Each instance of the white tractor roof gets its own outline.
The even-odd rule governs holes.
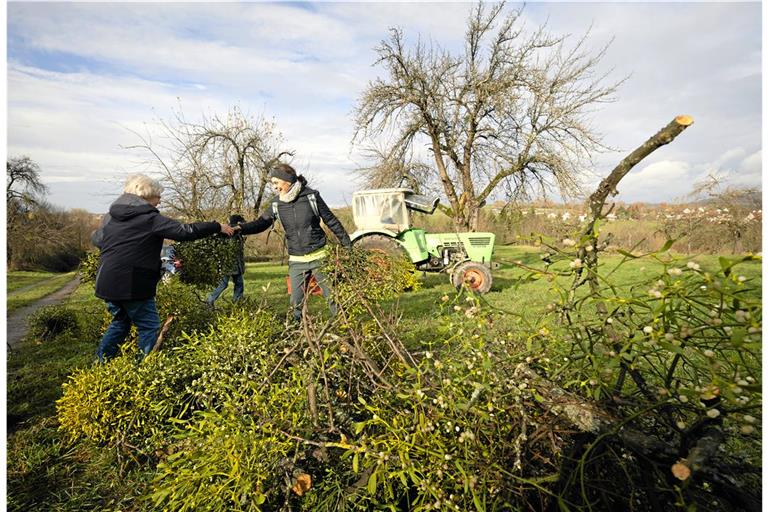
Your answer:
[[[408,188],[384,188],[382,189],[372,189],[353,192],[353,196],[358,195],[381,194],[391,194],[408,193],[413,191]]]

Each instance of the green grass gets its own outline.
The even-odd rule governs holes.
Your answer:
[[[494,258],[501,266],[493,272],[493,285],[491,291],[482,298],[492,307],[530,319],[540,314],[545,306],[558,298],[547,279],[530,278],[529,271],[514,263],[519,262],[528,267],[544,270],[539,248],[526,246],[498,246]],[[426,319],[430,318],[443,295],[450,295],[455,291],[446,274],[426,273],[423,279],[423,287],[417,291],[405,293],[387,304],[387,308],[398,306],[403,315],[403,322],[424,325]],[[266,300],[268,305],[278,311],[288,310],[289,303],[285,278],[289,267],[270,263],[248,263],[245,276],[246,295]],[[625,261],[619,265],[625,258],[617,254],[600,254],[600,262],[603,274],[612,271],[610,281],[629,287],[655,273],[662,272],[663,264],[647,258]],[[683,255],[667,255],[663,257],[669,261],[672,257],[678,262],[673,265],[684,267],[689,260],[701,264],[702,271],[719,269],[718,256],[706,255],[687,257]],[[738,268],[749,279],[761,280],[761,269],[758,262],[750,262]],[[322,297],[313,296],[310,301],[310,311],[319,312],[324,310]],[[553,272],[568,270],[568,262],[557,262],[548,269]],[[556,277],[557,283],[563,287],[570,287],[572,276]],[[219,300],[231,300],[232,284]]]
[[[7,353],[7,423],[8,433],[21,428],[23,423],[47,416],[55,413],[55,400],[61,396],[61,385],[73,370],[91,364],[95,359],[95,354],[101,322],[101,302],[93,296],[93,289],[86,286],[80,286],[67,304],[78,310],[83,320],[80,335],[71,337],[61,337],[49,342],[26,339]]]
[[[131,465],[115,451],[83,443],[72,445],[62,438],[55,416],[49,416],[32,423],[25,429],[9,434],[8,449],[7,480],[9,491],[6,501],[7,510],[23,512],[34,510],[51,510],[76,512],[86,510],[102,511],[139,510],[134,499],[144,494],[154,473],[137,464]]]
[[[29,272],[9,272],[7,280],[8,285],[7,306],[7,311],[12,311],[32,303],[58,290],[75,277],[76,272],[63,273]]]
[[[92,285],[83,284],[66,301],[71,306],[91,316],[87,323],[92,327],[76,338],[65,338],[46,343],[26,340],[8,355],[7,376],[9,510],[79,510],[130,509],[137,504],[126,501],[141,493],[140,489],[152,475],[130,467],[124,470],[113,453],[82,445],[68,446],[56,429],[55,400],[61,396],[61,385],[73,370],[92,364],[105,308],[102,301],[94,297]],[[513,263],[518,261],[527,266],[543,269],[538,247],[499,246],[494,257],[502,266],[493,271],[494,283],[491,292],[483,297],[489,307],[497,309],[492,330],[523,331],[544,321],[544,308],[559,297],[552,291],[552,283],[545,278],[531,279],[530,272]],[[383,305],[386,311],[397,310],[402,316],[398,331],[404,334],[407,345],[414,348],[434,338],[443,296],[454,297],[454,290],[445,274],[429,274],[424,277],[422,289],[406,293]],[[248,263],[246,269],[246,295],[265,302],[268,307],[279,313],[288,312],[289,300],[285,279],[288,266],[271,263]],[[610,279],[626,288],[662,270],[662,264],[649,259],[631,260],[619,266],[623,256],[601,253],[600,260],[604,272],[616,268]],[[14,282],[14,291],[23,288],[22,279],[50,288],[51,279],[60,279],[62,284],[72,277],[72,273],[39,279],[12,272],[8,283]],[[719,269],[718,256],[681,257],[677,266],[685,267],[687,261],[694,260],[705,270]],[[738,267],[738,272],[749,279],[761,280],[760,263],[751,262]],[[313,296],[310,302],[311,312],[328,315],[324,298]],[[558,284],[564,288],[570,285],[572,276],[556,277]],[[568,270],[568,261],[552,265],[549,271]],[[218,301],[231,301],[231,285]]]
[[[94,297],[92,285],[80,285],[66,303],[80,312],[84,319],[80,335],[75,337],[61,337],[49,342],[26,339],[7,354],[7,441],[8,451],[7,472],[9,491],[7,499],[7,510],[104,510],[107,503],[118,503],[118,499],[109,496],[131,496],[134,491],[124,488],[146,479],[148,475],[120,475],[122,469],[113,452],[106,452],[95,447],[71,446],[62,438],[55,415],[55,402],[62,394],[62,384],[75,369],[86,367],[93,363],[102,319],[100,312],[105,311],[102,301]],[[73,277],[70,272],[64,282]]]
[[[58,275],[57,273],[42,271],[13,271],[7,273],[7,291],[9,294],[21,288],[38,284]]]

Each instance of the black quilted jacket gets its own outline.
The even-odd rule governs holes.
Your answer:
[[[101,250],[100,264],[96,279],[96,296],[109,301],[138,300],[148,299],[155,296],[157,283],[160,278],[160,256],[163,240],[168,239],[180,241],[198,239],[219,232],[221,225],[217,222],[203,222],[184,224],[160,214],[158,210],[142,198],[132,194],[123,194],[111,206],[100,227],[92,236],[92,243]]]
[[[277,201],[279,219],[284,228],[289,255],[298,256],[306,255],[325,246],[327,241],[325,233],[320,224],[321,219],[326,224],[339,240],[341,244],[348,247],[351,243],[349,236],[339,220],[331,211],[318,192],[305,185],[294,201],[290,202]],[[275,221],[271,202],[260,218],[247,223],[241,224],[241,231],[243,235],[259,233],[271,227]],[[318,211],[316,216],[307,196],[314,194]]]

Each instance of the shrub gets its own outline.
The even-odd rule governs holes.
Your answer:
[[[330,250],[330,255],[324,268],[331,282],[335,301],[344,306],[347,313],[353,316],[365,311],[365,306],[394,298],[406,291],[415,290],[421,288],[421,281],[412,262],[404,255],[393,255],[377,250],[369,250],[357,248],[350,250],[334,245]]]
[[[221,401],[221,396],[252,378],[254,367],[269,360],[264,357],[268,347],[267,341],[274,331],[272,325],[277,325],[272,316],[262,312],[241,311],[222,319],[218,327],[202,332],[184,333],[176,346],[151,354],[140,363],[130,354],[122,354],[106,364],[100,364],[74,372],[63,386],[63,397],[56,402],[60,426],[71,440],[83,439],[140,453],[151,455],[169,443],[174,432],[174,421],[189,418],[193,410],[212,407]]]
[[[359,321],[326,325],[319,333],[309,317],[299,329],[284,329],[273,316],[242,302],[226,307],[207,325],[179,335],[172,346],[138,364],[128,356],[74,375],[59,402],[59,422],[70,439],[88,439],[147,455],[158,463],[146,508],[176,510],[540,510],[559,506],[616,509],[700,505],[711,499],[709,472],[680,484],[669,475],[672,464],[685,464],[689,449],[707,440],[702,434],[720,427],[727,451],[745,453],[759,426],[760,357],[761,311],[759,288],[740,268],[756,258],[721,259],[718,269],[703,269],[695,262],[676,261],[663,253],[648,256],[660,270],[627,283],[611,283],[611,269],[597,267],[599,285],[588,292],[562,285],[558,277],[573,277],[578,268],[569,249],[558,254],[546,275],[563,300],[535,319],[521,318],[516,330],[507,331],[478,297],[461,295],[436,302],[441,316],[421,342],[421,352],[409,353],[397,337],[396,311],[384,316],[375,302],[400,292],[409,276],[392,269],[395,278],[380,285],[390,262],[360,251],[332,252],[330,267],[343,316]],[[592,417],[574,420],[562,411],[574,408],[608,418],[606,431],[594,431]],[[744,461],[717,466],[727,482]],[[667,447],[649,455],[643,451],[645,445]],[[198,304],[190,299],[188,314],[193,315]],[[605,492],[608,477],[615,492]],[[534,375],[528,364],[549,380]]]
[[[28,321],[29,335],[36,339],[44,341],[51,341],[65,333],[73,335],[79,335],[80,329],[77,312],[65,306],[59,305],[48,305],[40,308]]]
[[[305,510],[325,510],[385,508],[429,510],[439,502],[453,510],[465,510],[480,504],[489,510],[537,500],[538,491],[527,481],[552,471],[551,464],[520,464],[532,457],[526,437],[530,431],[545,432],[549,427],[532,391],[523,382],[510,379],[518,360],[509,356],[508,339],[487,339],[489,320],[474,302],[470,314],[455,315],[453,308],[423,357],[414,359],[378,322],[365,321],[327,334],[324,339],[308,339],[294,329],[284,332],[273,316],[233,306],[208,329],[183,334],[173,348],[150,356],[140,364],[128,356],[76,373],[66,385],[58,405],[60,425],[70,439],[86,439],[160,459],[148,507],[181,510],[274,510],[286,505]],[[384,288],[349,290],[351,300],[363,301],[397,289],[399,280]],[[544,460],[555,460],[552,448],[538,446]],[[351,261],[371,265],[368,255],[351,255]]]
[[[563,498],[581,507],[606,500],[596,482],[605,474],[623,475],[623,481],[616,480],[616,486],[636,488],[643,500],[668,500],[697,506],[707,501],[707,482],[713,474],[729,474],[728,478],[750,478],[727,469],[750,458],[748,447],[758,430],[761,405],[761,353],[762,311],[759,279],[747,277],[756,270],[743,268],[761,260],[753,256],[734,259],[720,258],[718,268],[704,268],[697,262],[674,258],[665,252],[672,245],[668,242],[661,252],[644,256],[653,269],[630,283],[612,283],[613,268],[598,267],[584,270],[595,277],[600,285],[586,293],[573,293],[576,289],[560,289],[562,301],[551,309],[549,322],[553,332],[544,329],[531,338],[545,351],[536,363],[539,371],[557,376],[557,382],[586,396],[607,403],[623,427],[633,429],[639,438],[662,440],[666,450],[680,458],[659,455],[663,450],[658,448],[653,458],[640,445],[601,437],[593,447],[576,447],[569,456],[574,462],[568,472],[574,475],[562,480]],[[696,446],[740,448],[737,452],[719,453],[705,464],[688,460]],[[682,488],[661,496],[653,486],[669,480],[670,466],[676,471]],[[623,450],[648,459],[643,474],[639,474]],[[624,507],[627,502],[612,498],[612,508]],[[640,257],[624,252],[625,262]],[[689,479],[690,471],[701,472],[697,479]],[[581,266],[572,259],[572,273]]]
[[[152,411],[164,405],[163,398],[174,400],[174,396],[161,396],[167,387],[157,384],[157,375],[149,372],[156,366],[155,362],[165,357],[161,355],[147,359],[148,364],[139,365],[134,357],[123,355],[112,360],[109,364],[95,365],[91,368],[76,370],[63,385],[63,396],[57,402],[59,424],[69,440],[86,439],[96,443],[131,448],[142,453],[154,444],[151,438],[162,433],[164,415],[159,416]]]
[[[261,384],[277,359],[237,386],[227,385],[219,407],[199,412],[182,426],[171,455],[159,465],[151,506],[177,510],[276,510],[286,506],[302,510],[369,510],[374,509],[431,510],[437,505],[450,510],[508,509],[510,504],[541,504],[533,479],[553,472],[553,462],[533,463],[533,450],[544,460],[556,458],[543,441],[551,426],[536,403],[534,391],[522,381],[509,379],[520,360],[508,357],[508,340],[482,338],[488,322],[481,314],[467,319],[467,326],[444,326],[452,334],[442,339],[414,366],[391,360],[382,375],[389,383],[387,388],[371,385],[353,350],[328,342],[323,344],[324,369],[311,367],[319,364],[305,344],[304,353],[272,375],[268,387]],[[370,332],[366,340],[371,353],[386,351],[387,343],[381,332]],[[306,385],[315,382],[318,417],[314,422]],[[276,353],[286,355],[295,339],[277,346]],[[217,382],[230,382],[231,376],[215,375]],[[349,333],[345,339],[332,335],[328,340],[351,340]],[[537,440],[529,443],[526,436],[536,433]],[[333,430],[323,428],[332,421]]]
[[[79,269],[80,278],[82,283],[95,283],[95,281],[100,262],[100,250],[93,250],[88,252],[80,262]]]
[[[181,266],[179,274],[181,280],[185,283],[201,287],[213,287],[217,285],[225,274],[229,273],[235,264],[238,252],[238,244],[234,238],[228,238],[224,236],[217,235],[193,241],[176,242],[173,247],[175,255],[181,262]]]
[[[161,322],[173,314],[174,318],[162,343],[171,345],[178,339],[182,332],[192,332],[196,330],[207,329],[209,325],[216,321],[215,311],[205,305],[204,298],[198,288],[175,279],[171,279],[167,282],[159,284],[157,289],[156,302]]]
[[[404,372],[394,390],[376,393],[366,400],[361,398],[350,449],[342,454],[342,462],[335,473],[336,478],[321,482],[314,504],[308,500],[304,510],[315,510],[318,503],[327,500],[322,491],[340,485],[348,490],[347,507],[359,510],[383,507],[419,511],[436,509],[463,510],[539,509],[542,501],[532,481],[555,472],[553,447],[540,442],[554,426],[542,420],[544,412],[537,404],[534,391],[525,380],[511,381],[511,376],[518,361],[508,357],[506,347],[481,339],[478,335],[457,346],[448,347],[421,360],[417,370]],[[459,340],[445,340],[451,346]],[[528,435],[534,435],[534,441],[529,442]]]
[[[616,285],[605,290],[603,296],[588,295],[577,301],[568,321],[572,357],[575,350],[587,357],[579,357],[566,368],[569,375],[590,381],[590,394],[599,399],[606,393],[617,391],[612,380],[619,376],[623,362],[645,372],[647,389],[631,388],[628,392],[651,392],[654,400],[671,400],[685,417],[693,414],[701,419],[711,407],[700,401],[714,393],[719,398],[717,407],[741,409],[748,402],[753,403],[760,391],[743,379],[758,376],[760,371],[761,302],[758,282],[741,275],[739,268],[756,258],[749,256],[734,260],[720,258],[720,268],[715,270],[702,269],[697,262],[677,259],[660,259],[660,273],[652,273],[629,287]],[[607,316],[595,315],[593,309],[598,301],[607,306]]]
[[[280,433],[279,429],[301,427],[302,423],[296,413],[302,413],[304,427],[308,426],[306,402],[301,381],[292,386],[282,385],[262,394],[254,393],[253,384],[239,392],[252,395],[247,409],[234,405],[240,400],[227,400],[219,409],[199,412],[185,424],[185,430],[175,436],[179,440],[171,449],[175,452],[158,465],[153,494],[149,497],[154,508],[184,511],[207,510],[216,511],[277,509],[269,506],[284,499],[283,478],[292,478],[290,460],[296,447],[296,442]]]

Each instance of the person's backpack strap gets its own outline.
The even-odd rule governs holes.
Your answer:
[[[320,217],[315,194],[308,194],[308,199],[310,203],[312,209],[316,217]]]
[[[307,197],[313,212],[316,217],[320,217],[317,201],[315,194],[308,194]],[[275,221],[280,221],[278,205],[278,201],[272,202],[272,210]]]

